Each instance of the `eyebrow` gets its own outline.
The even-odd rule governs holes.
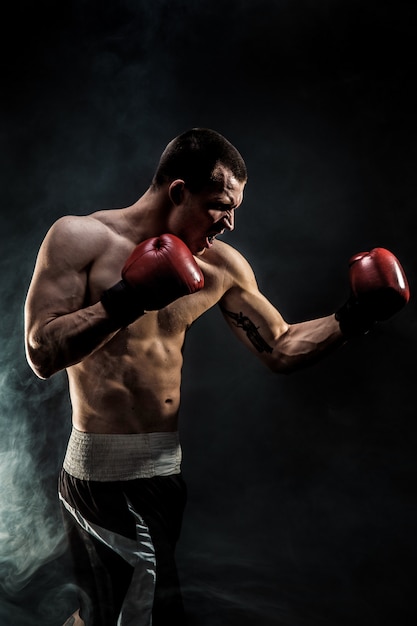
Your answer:
[[[235,209],[239,203],[239,198],[235,200],[235,198],[229,193],[225,190],[224,193],[227,197],[227,201],[225,201],[219,198],[217,199],[217,203],[222,205],[226,207],[226,206],[232,209]]]

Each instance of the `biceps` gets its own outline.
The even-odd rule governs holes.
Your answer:
[[[220,303],[220,307],[227,322],[238,338],[254,352],[265,356],[271,354],[276,340],[287,330],[288,326],[278,311],[259,291],[250,292],[239,289],[233,289],[223,297]]]
[[[85,272],[66,271],[58,274],[53,271],[43,269],[35,273],[29,289],[26,304],[26,318],[28,327],[41,326],[56,318],[79,309],[83,307],[85,302],[87,277]]]

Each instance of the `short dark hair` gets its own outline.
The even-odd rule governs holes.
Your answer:
[[[217,165],[222,165],[231,171],[234,177],[240,182],[245,182],[247,178],[247,170],[244,160],[236,148],[224,137],[214,130],[203,128],[194,128],[181,134],[169,143],[162,154],[152,182],[153,187],[159,187],[178,178],[183,180],[192,193],[197,193],[207,186],[215,182],[214,171]]]

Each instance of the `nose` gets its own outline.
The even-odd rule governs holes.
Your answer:
[[[231,209],[226,211],[224,216],[223,219],[224,228],[230,231],[233,231],[235,226],[234,211],[235,210]]]

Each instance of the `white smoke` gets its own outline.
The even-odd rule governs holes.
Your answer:
[[[65,547],[62,530],[57,516],[51,516],[43,487],[39,476],[34,472],[34,460],[29,449],[31,440],[23,421],[19,434],[14,433],[15,445],[8,444],[8,449],[0,452],[0,478],[1,482],[0,501],[0,568],[2,572],[0,584],[7,593],[14,594],[20,591],[40,566],[62,554]]]
[[[1,625],[8,626],[5,615],[18,615],[7,605],[21,607],[23,612],[17,625],[26,623],[23,608],[26,595],[32,582],[40,579],[38,574],[44,565],[58,559],[64,554],[66,545],[56,493],[57,476],[68,426],[67,400],[62,377],[58,376],[47,384],[37,379],[26,363],[23,340],[23,302],[29,278],[12,269],[13,259],[9,257],[1,262],[0,266],[3,276],[10,276],[10,284],[3,284],[3,293],[9,306],[8,311],[2,311],[2,325],[0,337],[1,360],[0,365],[0,567]],[[49,576],[56,566],[51,566]],[[54,585],[61,582],[56,578]]]

